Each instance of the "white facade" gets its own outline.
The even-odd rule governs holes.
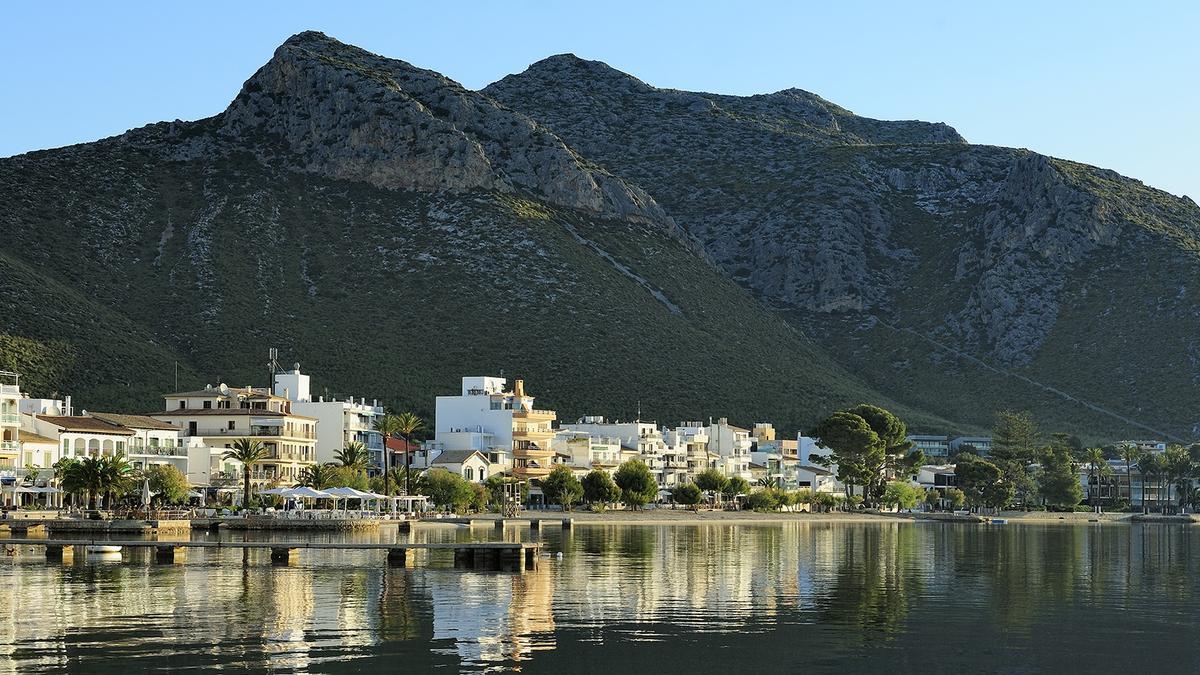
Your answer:
[[[0,370],[0,468],[14,468],[19,465],[19,453],[21,448],[19,438],[21,423],[19,402],[21,398],[19,387],[19,376],[15,373]]]
[[[615,472],[622,461],[622,440],[615,437],[596,436],[586,431],[560,430],[553,439],[552,446],[557,456],[561,458],[563,463],[570,467],[578,474],[583,475],[594,469],[602,470],[611,474]]]
[[[333,462],[336,455],[348,443],[356,441],[362,443],[370,452],[373,466],[382,467],[384,445],[382,437],[374,428],[375,422],[384,415],[384,408],[375,400],[368,403],[365,398],[333,399],[327,400],[322,396],[312,399],[311,394],[310,376],[302,373],[298,363],[293,370],[275,374],[273,393],[292,401],[291,409],[296,414],[317,419],[315,455],[317,463]]]
[[[687,447],[678,448],[668,443],[665,436],[655,423],[638,421],[626,422],[610,422],[599,416],[582,417],[576,424],[563,425],[562,430],[584,433],[596,439],[617,439],[620,445],[633,452],[647,465],[662,489],[668,489],[688,481]]]
[[[443,469],[457,474],[466,480],[472,482],[483,482],[488,476],[492,475],[492,465],[482,453],[475,451],[447,451],[442,453],[436,458],[432,460],[431,469]]]
[[[533,407],[534,397],[525,394],[523,380],[514,380],[512,391],[506,391],[506,378],[474,376],[462,378],[461,394],[457,396],[437,396],[435,406],[435,438],[431,447],[441,451],[479,449],[493,461],[500,456],[510,458],[512,474],[520,479],[541,479],[549,473],[553,460],[552,442],[556,413],[552,410],[540,410]],[[486,449],[473,445],[486,439],[490,444]]]

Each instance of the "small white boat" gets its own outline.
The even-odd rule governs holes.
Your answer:
[[[989,522],[994,525],[1002,525],[1007,524],[1007,519],[993,518]]]
[[[123,550],[121,546],[103,545],[88,545],[86,551],[90,554],[104,554],[119,553]]]

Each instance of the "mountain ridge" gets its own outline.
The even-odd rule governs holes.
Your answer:
[[[80,405],[139,410],[156,408],[173,360],[181,364],[181,387],[214,382],[263,383],[262,356],[270,346],[300,363],[334,393],[371,397],[428,415],[435,395],[457,390],[457,378],[470,373],[521,373],[542,404],[558,407],[563,420],[590,413],[623,416],[638,407],[668,422],[712,413],[750,421],[763,415],[792,430],[809,425],[824,411],[865,400],[880,401],[927,425],[951,426],[950,422],[883,397],[833,362],[792,326],[767,312],[719,271],[640,188],[594,165],[534,121],[447,80],[309,33],[290,39],[244,86],[225,113],[201,120],[150,125],[110,139],[0,160],[1,225],[14,234],[0,242],[0,253],[37,272],[0,287],[0,332],[35,341],[29,352],[66,354],[61,367],[25,381],[37,395],[70,387]],[[42,285],[94,304],[22,300]],[[118,396],[110,384],[142,377],[143,389]],[[132,344],[164,344],[151,361],[137,359]],[[355,117],[364,117],[377,133],[354,135]],[[114,333],[86,329],[98,322],[122,327]],[[62,307],[54,322],[40,314],[43,307]]]
[[[714,412],[738,419],[773,418],[786,430],[801,428],[832,408],[872,400],[897,408],[919,429],[972,431],[986,427],[996,408],[1033,409],[1047,426],[1110,439],[1142,431],[1132,420],[1180,437],[1196,430],[1185,396],[1200,378],[1200,346],[1195,342],[1197,207],[1111,172],[1018,149],[972,145],[945,123],[866,119],[800,88],[745,97],[659,89],[599,62],[556,54],[475,93],[439,74],[307,32],[292,37],[248,80],[224,112],[199,121],[156,123],[101,141],[0,159],[0,197],[15,207],[0,217],[16,233],[0,251],[97,306],[95,313],[73,304],[73,316],[130,317],[130,339],[159,342],[205,380],[250,378],[261,368],[253,354],[271,345],[325,371],[336,389],[422,410],[466,370],[525,372],[569,413],[617,414],[638,399],[658,398],[664,419]],[[17,301],[0,329],[72,352],[75,374],[94,366],[83,331],[61,337]],[[381,366],[365,368],[345,347],[359,342]],[[131,342],[103,337],[108,354],[124,353]],[[90,379],[87,394],[114,395]]]

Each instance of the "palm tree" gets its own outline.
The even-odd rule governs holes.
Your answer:
[[[1142,496],[1141,500],[1143,513],[1149,513],[1146,504],[1147,489],[1147,479],[1159,476],[1161,469],[1161,463],[1157,455],[1152,452],[1144,452],[1139,458],[1137,462],[1137,467],[1141,475],[1142,492]],[[1157,494],[1155,501],[1157,506],[1158,499]]]
[[[54,476],[59,488],[70,497],[72,506],[76,506],[76,499],[77,495],[84,492],[86,488],[82,484],[80,478],[79,461],[69,457],[63,457],[53,464]]]
[[[117,452],[114,456],[101,458],[101,483],[99,487],[106,495],[105,505],[110,509],[115,493],[125,492],[133,482],[134,470],[127,460],[123,452]]]
[[[1176,503],[1172,503],[1172,511],[1177,506],[1181,507],[1185,505],[1190,491],[1191,478],[1195,470],[1192,457],[1188,450],[1179,445],[1170,445],[1164,456],[1165,471],[1167,475],[1168,487],[1175,487]]]
[[[337,476],[336,471],[337,465],[333,463],[325,463],[305,467],[301,473],[300,478],[299,486],[306,486],[318,490],[320,490],[330,486]]]
[[[358,441],[351,441],[335,454],[335,460],[340,466],[357,471],[364,471],[369,463],[369,454],[365,445]]]
[[[265,459],[268,453],[266,446],[259,440],[247,438],[241,438],[234,441],[231,448],[225,451],[222,456],[222,460],[233,460],[241,463],[243,468],[244,490],[244,498],[243,507],[248,509],[251,496],[251,475],[252,465]]]
[[[383,464],[382,469],[384,484],[383,490],[385,495],[390,495],[390,450],[387,445],[387,441],[396,436],[399,432],[400,425],[397,416],[389,413],[384,415],[376,420],[374,424],[375,430],[380,433],[383,439]]]
[[[97,508],[97,497],[102,492],[103,480],[103,461],[97,456],[86,456],[78,464],[72,468],[75,475],[72,482],[78,486],[80,491],[86,493],[88,509]]]
[[[405,442],[405,494],[411,494],[411,480],[410,473],[412,457],[411,436],[416,432],[423,429],[423,422],[420,417],[409,411],[405,411],[396,416],[398,421],[398,425],[397,432],[401,435]]]
[[[1097,502],[1100,485],[1100,480],[1102,476],[1102,466],[1107,469],[1107,463],[1104,458],[1103,451],[1099,448],[1091,448],[1086,451],[1085,456],[1089,466],[1090,487],[1089,492],[1090,501],[1094,512],[1098,512],[1098,506]]]
[[[1132,444],[1124,444],[1119,448],[1120,455],[1125,464],[1126,473],[1127,491],[1129,497],[1130,507],[1132,509],[1132,468],[1140,454],[1139,448]]]

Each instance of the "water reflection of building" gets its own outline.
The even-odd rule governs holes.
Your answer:
[[[431,576],[428,580],[434,608],[434,640],[453,640],[458,656],[464,664],[503,664],[509,668],[516,668],[520,662],[531,658],[533,652],[554,647],[554,623],[553,614],[554,576],[552,571],[544,568],[522,574],[481,574],[457,572],[451,574]]]

